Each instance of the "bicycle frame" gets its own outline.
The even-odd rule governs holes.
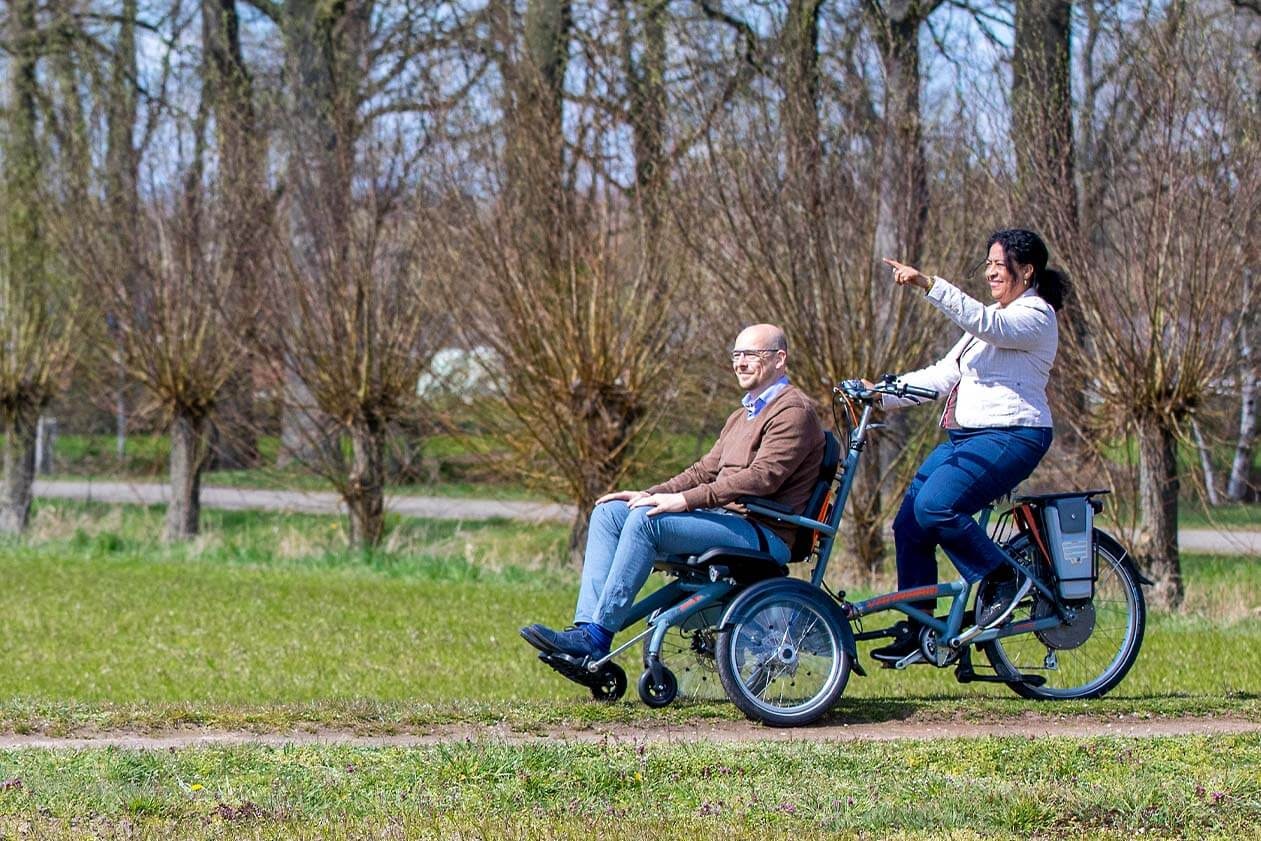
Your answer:
[[[953,649],[965,644],[983,643],[994,639],[1056,627],[1064,618],[1057,613],[1038,620],[1030,620],[984,631],[965,640],[959,638],[964,625],[966,608],[973,587],[964,579],[884,594],[856,603],[843,602],[842,607],[847,617],[852,620],[887,610],[897,610],[936,632],[938,639]],[[851,432],[846,458],[838,474],[840,481],[835,500],[826,522],[821,522],[802,517],[780,517],[798,525],[816,529],[820,534],[816,564],[811,576],[812,586],[822,587],[831,553],[867,440],[868,432],[882,426],[872,423],[873,405],[866,402],[857,424]],[[951,608],[943,621],[916,607],[911,603],[942,598],[951,598]],[[1054,603],[1059,603],[1048,585],[1032,570],[1021,570],[1030,575],[1033,585]],[[986,526],[993,507],[988,505],[981,513],[980,520],[982,527]],[[750,511],[772,514],[750,504]]]

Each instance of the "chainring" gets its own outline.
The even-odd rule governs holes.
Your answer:
[[[927,662],[938,667],[947,666],[956,661],[961,654],[960,650],[941,645],[937,631],[931,628],[925,627],[920,631],[920,648]]]
[[[1096,615],[1093,602],[1088,601],[1072,607],[1075,614],[1071,621],[1048,629],[1036,631],[1035,636],[1050,649],[1061,650],[1071,650],[1083,644],[1090,638],[1095,626]],[[1040,592],[1036,594],[1032,616],[1036,620],[1057,615],[1056,606]]]

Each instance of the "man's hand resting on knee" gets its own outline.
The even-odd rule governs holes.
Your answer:
[[[689,509],[682,493],[656,493],[654,494],[646,494],[630,501],[629,505],[631,509],[648,506],[653,507],[647,512],[649,516],[665,513],[685,512]]]
[[[647,492],[643,491],[623,491],[610,492],[597,499],[595,504],[597,505],[613,501],[624,501],[630,503],[640,498],[648,496]]]

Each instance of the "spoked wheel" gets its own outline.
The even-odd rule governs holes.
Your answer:
[[[594,682],[589,685],[594,700],[612,703],[620,699],[625,693],[627,686],[627,678],[624,670],[618,665],[614,663],[608,663],[596,674]]]
[[[733,703],[750,718],[774,726],[799,726],[811,723],[828,711],[843,693],[853,663],[842,645],[842,633],[829,598],[818,590],[796,587],[773,587],[754,597],[717,638],[717,663],[722,684]]]
[[[660,654],[661,663],[672,671],[677,680],[679,698],[699,700],[716,700],[726,697],[717,670],[715,654],[717,627],[724,609],[723,605],[712,605],[690,616],[680,625],[669,628],[664,636]],[[646,667],[650,638],[645,638],[643,652]]]
[[[1094,535],[1094,555],[1098,576],[1092,601],[1078,606],[1075,621],[1049,630],[997,639],[981,646],[999,676],[1015,673],[1042,676],[1046,682],[1036,687],[1023,682],[1008,684],[1016,693],[1026,698],[1045,699],[1099,698],[1116,686],[1123,678],[1137,658],[1145,630],[1145,598],[1130,566],[1122,560],[1125,552],[1113,537],[1097,530]],[[1052,615],[1056,608],[1036,590],[1034,598],[1024,600],[1013,615],[1013,622]],[[1008,545],[1008,550],[1023,563],[1034,563],[1033,550],[1023,535]]]

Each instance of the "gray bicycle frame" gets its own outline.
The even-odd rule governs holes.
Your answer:
[[[599,660],[589,661],[587,668],[594,672],[645,637],[651,635],[648,647],[649,668],[659,668],[659,654],[666,633],[670,627],[681,624],[696,613],[722,601],[736,586],[731,580],[721,578],[709,581],[677,579],[633,605],[618,632],[648,617],[649,622],[646,628]],[[858,603],[845,605],[848,618],[853,619],[891,609],[896,610],[935,630],[948,645],[957,646],[972,585],[965,580],[886,593]],[[829,560],[869,432],[883,425],[872,423],[873,405],[866,403],[858,424],[850,433],[846,458],[838,473],[840,482],[833,506],[826,521],[786,513],[750,502],[745,505],[749,512],[815,531],[820,535],[811,582],[814,587],[822,588]],[[968,640],[968,644],[983,643],[997,638],[1057,627],[1064,620],[1058,613],[1040,619],[1024,621],[985,631]],[[930,599],[951,598],[951,608],[944,620],[934,617],[910,603]],[[1050,588],[1035,576],[1031,576],[1033,585],[1050,599],[1052,604],[1059,604]],[[981,526],[985,526],[992,509],[991,505],[981,513]]]
[[[849,618],[853,619],[890,609],[898,611],[936,631],[939,638],[953,647],[963,643],[958,637],[963,628],[964,614],[973,586],[963,578],[955,581],[883,594],[861,602],[846,605]],[[776,518],[800,526],[817,529],[821,536],[817,551],[817,561],[811,577],[811,584],[821,588],[835,539],[867,440],[868,431],[883,427],[872,422],[873,405],[867,402],[864,406],[858,425],[850,432],[848,451],[840,474],[840,484],[833,507],[826,523],[803,517],[786,516],[778,512],[752,504],[747,506],[751,512]],[[968,643],[983,643],[997,638],[1057,627],[1064,619],[1057,613],[1038,620],[1028,620],[985,631],[969,639]],[[916,607],[912,602],[951,598],[951,607],[945,619],[939,619]],[[1030,576],[1034,587],[1046,595],[1052,604],[1059,604],[1049,586],[1035,576]],[[992,504],[981,511],[980,524],[984,529],[992,511]]]

